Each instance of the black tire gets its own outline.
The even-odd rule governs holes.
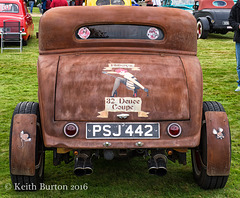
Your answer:
[[[204,102],[203,105],[203,111],[202,120],[203,122],[201,132],[201,136],[200,145],[196,148],[192,149],[191,153],[193,174],[195,180],[200,187],[207,190],[208,189],[214,189],[223,188],[228,180],[228,176],[208,176],[206,172],[207,164],[207,140],[206,127],[205,116],[205,112],[210,111],[220,111],[225,112],[224,108],[223,107],[220,103],[216,102]]]
[[[207,30],[206,29],[206,28],[202,20],[201,19],[197,21],[197,33],[198,39],[206,39],[208,36],[209,31]]]
[[[17,105],[13,113],[10,132],[9,155],[10,171],[12,183],[16,191],[34,190],[38,190],[40,187],[40,183],[44,182],[43,181],[44,174],[45,154],[43,141],[41,129],[40,115],[39,111],[39,107],[38,103],[30,102],[22,102],[18,104]],[[12,137],[13,119],[15,114],[33,114],[37,115],[37,123],[36,130],[37,132],[36,137],[35,158],[35,163],[36,167],[35,174],[34,176],[16,175],[11,174],[11,155]],[[31,188],[26,188],[27,184]]]

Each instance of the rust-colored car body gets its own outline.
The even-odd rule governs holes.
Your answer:
[[[110,96],[114,80],[101,73],[109,63],[127,63],[134,64],[142,70],[134,73],[149,90],[149,96],[145,93],[139,93],[142,100],[142,110],[149,112],[148,117],[138,117],[138,113],[132,113],[124,122],[160,122],[160,139],[152,140],[142,140],[145,148],[187,148],[196,147],[199,143],[200,138],[202,103],[202,74],[199,62],[196,56],[197,46],[195,26],[195,19],[189,13],[170,9],[141,8],[123,7],[122,6],[110,7],[72,8],[70,13],[68,7],[48,12],[41,18],[39,36],[39,58],[38,63],[39,97],[44,142],[46,147],[82,148],[87,149],[102,149],[105,140],[87,140],[85,136],[86,122],[122,122],[117,116],[120,112],[110,112],[107,118],[98,117],[98,112],[105,110],[105,98]],[[161,28],[166,38],[160,41],[150,40],[116,40],[105,40],[99,39],[93,40],[77,40],[74,33],[79,27],[96,24],[135,24],[148,25]],[[182,125],[183,132],[180,138],[173,139],[166,132],[167,127],[172,122],[177,122]],[[66,137],[63,132],[63,126],[69,122],[75,122],[79,128],[79,134],[73,139]],[[111,140],[111,148],[138,148],[135,144],[137,140]],[[129,91],[120,86],[121,97],[129,97]],[[68,20],[73,13],[78,20]],[[58,17],[62,15],[66,16],[58,22]],[[173,20],[177,16],[178,20]],[[95,13],[90,15],[87,13]]]
[[[15,116],[14,115],[13,129],[13,138],[11,143],[14,145],[11,149],[12,156],[11,157],[11,172],[12,174],[21,175],[28,175],[33,176],[35,173],[35,160],[36,128],[37,116],[32,114],[30,115],[24,114],[26,115],[19,114]],[[20,139],[18,134],[14,134],[20,131],[21,131],[20,135]],[[29,132],[26,134],[23,132],[25,131]],[[28,142],[32,142],[31,144]],[[31,138],[28,137],[30,136]]]
[[[148,157],[148,172],[163,177],[167,172],[167,159],[185,165],[188,148],[192,150],[192,159],[194,178],[203,189],[223,188],[226,184],[230,169],[231,150],[229,126],[226,114],[221,104],[217,102],[203,102],[203,89],[202,70],[197,56],[197,45],[196,20],[190,13],[177,9],[168,8],[113,6],[90,7],[63,7],[51,9],[40,18],[39,29],[38,89],[39,103],[27,102],[19,103],[14,110],[10,133],[10,167],[13,185],[23,177],[35,182],[38,187],[43,178],[44,156],[44,147],[53,150],[53,164],[58,165],[63,161],[70,162],[72,152],[75,161],[74,172],[77,176],[88,175],[92,173],[92,156],[103,157],[107,160],[111,160],[115,157],[122,157],[140,155]],[[17,145],[12,143],[21,142],[25,144],[18,153],[29,153],[20,159],[15,152]],[[28,156],[33,154],[32,148],[35,144],[35,175],[29,174],[28,169],[33,170],[34,164]],[[30,165],[26,168],[22,161],[31,161]],[[36,128],[24,126],[35,123]],[[36,144],[32,143],[31,136],[36,140]],[[37,121],[31,121],[33,116],[37,117]]]

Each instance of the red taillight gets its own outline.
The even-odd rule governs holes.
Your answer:
[[[77,135],[78,131],[78,126],[76,124],[72,123],[69,123],[65,125],[64,128],[64,134],[68,137],[75,137]]]
[[[168,134],[172,137],[176,137],[180,136],[181,132],[181,128],[179,124],[175,123],[171,123],[168,127],[167,130]]]

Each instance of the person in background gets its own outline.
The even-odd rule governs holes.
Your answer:
[[[75,1],[71,0],[72,1],[68,2],[69,6],[75,6]]]
[[[67,0],[52,0],[52,2],[50,6],[51,8],[56,7],[64,6],[68,6],[68,4]]]
[[[71,0],[66,0],[68,4],[69,7],[70,5]]]
[[[52,0],[47,0],[46,5],[46,11],[50,9],[51,9],[50,4],[51,6]]]
[[[83,0],[75,0],[75,6],[82,6],[83,2]]]
[[[42,10],[43,10],[42,14],[44,14],[46,11],[46,4],[47,0],[42,0]]]
[[[34,0],[29,0],[30,12],[32,14],[34,4]]]
[[[237,89],[234,91],[240,91],[240,1],[238,0],[236,4],[232,7],[229,17],[229,22],[232,27],[234,31],[234,36],[233,41],[237,43],[235,45],[236,51],[236,58],[237,66],[238,82],[237,80],[238,85]]]

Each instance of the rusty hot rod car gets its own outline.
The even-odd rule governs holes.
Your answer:
[[[44,157],[45,149],[53,149],[53,162],[56,166],[62,161],[69,162],[72,156],[75,162],[74,173],[79,176],[93,173],[92,156],[104,157],[107,161],[117,157],[140,155],[148,157],[147,166],[149,173],[162,176],[167,173],[166,160],[177,161],[181,164],[186,164],[186,152],[191,149],[192,155],[193,174],[198,184],[204,189],[223,188],[227,181],[230,169],[230,134],[227,116],[221,104],[217,102],[203,102],[203,92],[202,71],[197,55],[196,19],[189,13],[178,9],[162,8],[111,6],[101,6],[97,7],[64,7],[52,9],[41,17],[39,29],[38,90],[39,103],[27,102],[18,103],[13,113],[10,140],[10,169],[13,184],[18,183],[23,186],[28,182],[38,186],[43,177]],[[58,21],[61,15],[66,16]]]

